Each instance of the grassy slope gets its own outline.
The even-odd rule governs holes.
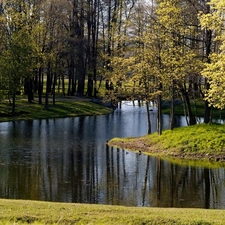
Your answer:
[[[146,208],[128,207],[118,206],[96,205],[65,203],[36,202],[38,201],[9,200],[1,199],[0,202],[0,224],[29,224],[33,223],[38,224],[105,224],[109,225],[124,224],[124,225],[131,224],[137,225],[142,224],[202,224],[224,224],[225,218],[225,211],[223,210],[190,209],[166,208]]]
[[[39,119],[56,118],[71,117],[91,115],[97,115],[110,113],[111,109],[104,107],[86,100],[63,99],[57,100],[55,105],[49,104],[49,109],[45,111],[44,105],[37,104],[38,102],[29,103],[24,99],[16,101],[16,114],[14,117],[10,115],[11,110],[11,106],[7,103],[0,103],[0,122],[19,120]]]

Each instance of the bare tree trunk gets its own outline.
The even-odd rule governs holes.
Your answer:
[[[196,120],[192,113],[192,112],[189,96],[188,94],[182,87],[181,92],[184,102],[185,105],[186,103],[187,114],[189,121],[189,125],[194,125],[196,124]]]
[[[206,56],[208,63],[210,63],[210,59],[209,57],[211,53],[212,37],[212,30],[206,30],[206,38],[205,42],[206,46]],[[204,119],[204,123],[210,123],[211,121],[211,107],[209,105],[208,101],[205,101],[205,108]],[[206,78],[205,82],[205,86],[206,90],[208,90],[210,86]],[[210,13],[210,5],[205,6],[207,7],[207,13]]]
[[[39,76],[38,83],[38,92],[39,104],[42,104],[42,100],[43,86],[43,70],[41,66],[38,71],[39,74],[37,75]]]
[[[62,76],[62,90],[63,96],[67,95],[65,93],[65,78],[63,73]]]
[[[172,79],[171,92],[171,96],[170,111],[170,129],[173,130],[174,128],[174,82]]]
[[[150,114],[149,107],[149,103],[147,100],[146,103],[147,116],[148,130],[147,134],[151,134],[151,125]]]
[[[84,55],[85,57],[84,38],[84,3],[82,0],[80,3],[80,11],[78,12],[76,8],[75,11],[75,16],[77,19],[77,21],[75,21],[75,28],[77,40],[77,58],[78,60],[76,66],[76,76],[78,81],[77,94],[79,96],[83,96],[84,94],[85,80],[86,70],[85,66],[85,62]],[[78,5],[78,0],[77,3]]]
[[[157,116],[157,129],[158,135],[161,135],[162,133],[162,97],[160,93],[157,98],[158,111]],[[160,89],[159,87],[160,91],[162,88],[162,84],[160,84]]]
[[[52,89],[53,101],[53,105],[55,105],[55,93],[56,79],[57,77],[56,72],[54,72],[53,77],[53,85]]]
[[[12,113],[13,117],[15,114],[15,107],[16,95],[14,91],[12,98]]]
[[[50,74],[50,63],[48,63],[47,74],[46,88],[45,99],[45,109],[48,110],[49,106],[49,93],[50,79],[51,79]]]
[[[210,107],[208,101],[205,101],[204,108],[204,123],[211,123],[211,117],[212,107]],[[207,91],[209,88],[209,84],[206,79],[206,84],[205,84]]]

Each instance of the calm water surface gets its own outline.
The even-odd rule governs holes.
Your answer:
[[[225,208],[225,168],[211,169],[201,167],[179,166],[158,158],[150,157],[106,146],[106,141],[114,137],[139,136],[146,134],[147,128],[145,107],[134,106],[128,103],[124,103],[121,108],[116,110],[111,115],[59,119],[24,121],[16,122],[0,123],[0,198],[25,199],[64,202],[74,202],[133,206],[178,207]],[[156,129],[156,113],[153,109],[151,116],[154,132]],[[184,118],[177,118],[177,127],[186,125]],[[168,116],[164,116],[164,129],[168,128]]]

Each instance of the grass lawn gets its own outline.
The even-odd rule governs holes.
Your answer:
[[[4,225],[15,224],[87,224],[126,225],[128,224],[132,225],[155,224],[153,225],[161,224],[173,225],[175,224],[186,225],[194,224],[199,225],[220,224],[224,224],[225,218],[225,210],[220,210],[173,208],[162,208],[130,207],[86,204],[64,203],[55,203],[36,201],[10,200],[0,199],[0,224]]]
[[[19,120],[44,119],[53,118],[57,118],[72,117],[81,116],[94,115],[107,114],[111,112],[111,109],[102,106],[98,104],[93,103],[89,100],[85,99],[61,98],[55,102],[54,106],[51,101],[49,104],[49,108],[50,109],[46,110],[44,104],[40,105],[37,101],[33,101],[33,103],[28,103],[26,99],[21,98],[16,101],[16,112],[15,116],[11,116],[12,107],[8,102],[4,102],[0,104],[0,122],[12,121]]]

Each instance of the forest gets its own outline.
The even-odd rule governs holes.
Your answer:
[[[82,96],[107,98],[112,100],[125,99],[146,101],[147,105],[149,101],[156,101],[158,108],[158,119],[162,112],[162,101],[166,99],[170,101],[170,113],[173,115],[174,111],[173,103],[177,99],[181,99],[190,125],[196,123],[190,103],[200,99],[204,101],[204,123],[210,123],[212,107],[224,110],[225,100],[225,79],[224,75],[225,67],[225,45],[224,22],[225,0],[101,0],[0,0],[0,97],[1,101],[9,100],[12,105],[12,110],[15,110],[16,95],[26,94],[29,103],[33,101],[34,95],[38,96],[38,103],[44,105],[48,110],[49,97],[55,98],[55,95],[59,93],[64,96]],[[157,131],[161,133],[160,118]],[[171,129],[173,126],[173,116],[171,117]]]

